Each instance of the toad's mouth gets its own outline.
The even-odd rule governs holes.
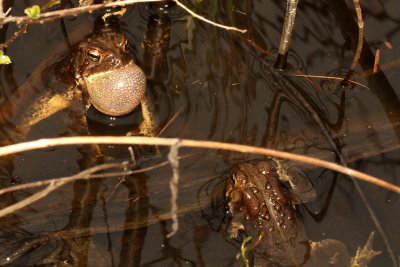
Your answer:
[[[84,78],[89,96],[89,100],[92,105],[101,112],[107,115],[114,116],[119,116],[124,115],[134,110],[139,104],[144,96],[146,88],[146,78],[144,72],[132,61],[122,67],[96,74],[92,74]]]

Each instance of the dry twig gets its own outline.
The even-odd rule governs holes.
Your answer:
[[[375,54],[375,58],[373,70],[373,74],[376,74],[378,72],[380,57],[380,49],[377,49]]]
[[[12,22],[19,24],[24,23],[30,24],[37,23],[41,23],[64,17],[71,16],[76,16],[83,13],[88,12],[92,12],[100,9],[107,8],[111,7],[124,6],[137,3],[159,2],[164,0],[121,0],[123,1],[108,2],[101,4],[82,6],[66,9],[47,12],[41,13],[39,19],[34,20],[26,16],[8,16],[0,20],[0,28],[5,24]],[[245,33],[247,30],[225,25],[214,22],[204,17],[197,14],[191,10],[179,1],[177,0],[172,0],[178,5],[194,17],[212,25],[218,27],[222,28],[226,30],[237,31],[243,33]]]
[[[290,44],[292,34],[294,26],[298,0],[288,0],[287,3],[286,11],[283,29],[282,31],[280,44],[279,47],[279,54],[283,56],[287,54]]]
[[[58,188],[73,180],[80,179],[86,179],[90,178],[90,175],[96,172],[107,169],[114,168],[124,168],[128,165],[127,161],[122,163],[116,163],[104,164],[93,167],[85,170],[77,174],[72,176],[59,179],[54,179],[50,182],[42,181],[37,183],[45,184],[49,185],[44,189],[23,200],[16,203],[5,208],[0,211],[0,217],[2,217],[12,213],[33,203],[48,195],[51,191],[52,192]],[[0,194],[11,191],[16,187],[9,187],[1,190]],[[20,188],[23,188],[23,184]]]
[[[287,0],[287,5],[285,15],[284,23],[282,31],[280,43],[279,48],[278,55],[276,63],[276,68],[277,68],[281,70],[285,69],[287,65],[287,56],[290,44],[294,26],[296,13],[297,9],[297,5],[299,0]]]
[[[298,74],[286,74],[289,76],[301,77],[312,78],[328,79],[344,81],[344,78],[336,77],[326,76],[316,75]],[[369,87],[361,83],[351,80],[346,80],[346,82],[350,82],[351,83],[362,87],[367,89],[371,89]]]
[[[235,27],[230,26],[226,26],[222,24],[217,23],[205,18],[206,17],[201,16],[197,14],[177,0],[173,0],[176,4],[186,11],[194,17],[199,19],[207,23],[217,27],[222,28],[226,30],[236,31],[242,33],[248,32],[247,31],[246,29],[239,29]]]
[[[125,6],[131,4],[140,3],[155,2],[159,2],[163,0],[124,0],[122,1],[118,1],[92,5],[87,6],[83,6],[72,8],[60,10],[52,11],[41,13],[39,19],[33,20],[27,16],[9,16],[0,21],[0,26],[12,22],[14,22],[18,24],[26,22],[30,24],[35,23],[41,23],[60,18],[70,16],[76,16],[83,13],[88,12],[92,12],[101,9],[110,7]]]
[[[0,189],[0,195],[7,193],[12,192],[34,188],[53,184],[61,186],[78,180],[85,179],[96,179],[112,177],[121,176],[126,176],[139,173],[151,171],[158,168],[168,165],[171,162],[165,161],[158,164],[153,165],[149,167],[140,169],[132,170],[128,170],[136,165],[136,163],[127,164],[127,162],[107,164],[102,164],[95,167],[100,168],[94,171],[89,175],[85,176],[83,175],[85,171],[79,173],[71,176],[61,178],[57,178],[34,182],[12,186],[6,188]],[[24,205],[15,206],[13,210],[9,211],[8,214],[9,214],[31,204],[40,199],[41,198],[33,198],[28,201],[24,202]],[[122,168],[124,171],[102,173],[98,174],[93,173],[102,170],[111,169],[113,168]],[[177,157],[177,161],[178,160],[192,156],[191,154],[182,156]],[[0,216],[5,211],[0,209]],[[53,187],[53,191],[60,186],[55,187],[57,188]],[[41,196],[44,197],[45,195]]]
[[[0,0],[0,19],[3,19],[5,17],[3,4],[3,0]]]
[[[358,33],[358,41],[356,50],[352,63],[346,76],[343,81],[343,83],[345,83],[349,80],[350,80],[354,72],[359,60],[362,50],[363,44],[363,40],[364,30],[363,32],[364,26],[364,21],[363,21],[361,8],[359,2],[359,0],[353,0],[357,17],[357,22],[359,30]]]
[[[397,186],[372,176],[338,164],[319,159],[301,155],[265,148],[211,141],[202,141],[186,139],[151,137],[139,137],[135,136],[127,137],[103,136],[95,137],[68,137],[45,139],[15,144],[8,146],[0,147],[0,156],[3,156],[20,152],[44,148],[67,145],[100,144],[112,144],[131,145],[135,144],[146,145],[150,145],[173,146],[180,139],[180,147],[185,147],[204,148],[237,151],[245,153],[252,153],[298,161],[309,164],[333,170],[382,187],[400,194],[400,187]]]

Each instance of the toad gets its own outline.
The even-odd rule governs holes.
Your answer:
[[[75,84],[72,88],[54,89],[43,96],[30,107],[28,115],[24,117],[22,124],[31,126],[61,110],[67,108],[81,115],[92,105],[100,112],[113,117],[128,114],[141,104],[144,122],[140,125],[140,134],[147,135],[153,135],[154,121],[153,117],[149,110],[149,101],[146,95],[146,76],[140,67],[134,63],[126,35],[115,28],[105,27],[77,44],[72,49],[72,53],[65,59],[56,65],[54,71],[55,83],[70,84]]]
[[[88,95],[88,103],[92,104],[95,108],[106,115],[115,116],[125,115],[137,107],[143,98],[146,88],[146,78],[144,73],[141,68],[134,63],[130,52],[128,48],[128,41],[124,34],[108,29],[104,29],[98,34],[94,34],[78,44],[72,55],[70,67],[72,66],[76,82]]]
[[[370,259],[379,254],[371,249],[373,237],[373,233],[364,248],[363,252],[350,260],[346,247],[338,240],[328,239],[317,242],[309,241],[302,222],[294,205],[313,200],[316,196],[314,188],[308,179],[300,172],[290,170],[280,161],[273,159],[267,159],[254,164],[242,163],[232,169],[230,177],[227,179],[225,193],[228,211],[233,216],[226,230],[230,239],[239,238],[239,231],[244,231],[246,236],[252,237],[252,250],[255,256],[254,262],[258,266],[325,266],[329,264],[333,266],[352,266],[356,262],[366,262],[366,264],[356,266],[366,266]],[[288,183],[289,190],[281,184],[284,182]]]

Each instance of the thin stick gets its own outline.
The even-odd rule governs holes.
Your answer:
[[[279,54],[281,55],[285,55],[288,51],[290,44],[292,34],[295,21],[296,12],[297,8],[298,0],[287,0],[287,4],[284,24],[281,37],[279,49]]]
[[[25,33],[26,33],[27,28],[28,24],[26,23],[24,24],[23,24],[19,30],[15,32],[14,33],[9,39],[4,42],[5,43],[0,44],[0,50],[4,50],[6,48],[12,43],[20,36]]]
[[[135,170],[128,170],[128,167],[133,167],[137,164],[128,164],[128,162],[116,163],[110,163],[98,165],[96,166],[94,172],[92,169],[88,169],[92,174],[86,175],[85,171],[71,176],[61,178],[57,178],[35,182],[13,186],[8,187],[0,190],[0,195],[10,192],[38,187],[52,184],[56,184],[61,186],[77,180],[86,179],[96,179],[112,177],[120,176],[124,176],[151,171],[157,168],[159,168],[167,165],[171,162],[165,161],[158,164],[153,165],[149,167]],[[12,213],[33,203],[45,196],[52,191],[58,188],[59,186],[55,187],[53,186],[49,191],[45,190],[44,192],[40,191],[34,195],[38,194],[42,197],[33,197],[26,201],[26,199],[22,201],[17,203],[5,213],[3,214],[4,210],[8,209],[10,207],[0,210],[0,214],[5,215]],[[124,171],[117,172],[111,172],[96,174],[92,173],[102,170],[110,169],[113,168],[123,168]],[[190,155],[186,155],[179,157],[177,155],[177,160],[192,156]],[[1,259],[0,264],[1,266]]]
[[[39,19],[35,20],[30,19],[28,16],[10,16],[3,19],[5,20],[0,21],[0,26],[10,22],[23,23],[23,22],[36,23],[40,23],[44,20],[49,21],[46,19],[55,19],[68,16],[75,16],[82,13],[87,12],[92,12],[103,8],[121,6],[125,6],[131,4],[140,3],[155,2],[159,2],[164,0],[125,0],[121,1],[109,2],[108,3],[92,5],[88,6],[83,6],[72,8],[41,13]]]
[[[158,137],[159,136],[170,126],[172,122],[174,122],[177,117],[181,114],[185,107],[184,106],[180,108],[172,117],[157,134],[156,136]]]
[[[26,22],[30,24],[33,23],[39,23],[68,16],[75,16],[82,13],[87,12],[92,12],[96,10],[109,7],[124,6],[131,4],[137,3],[158,2],[163,0],[122,0],[124,1],[107,2],[109,3],[85,6],[42,13],[39,19],[33,20],[26,16],[11,16],[7,17],[0,21],[0,26],[11,22],[22,23]],[[205,18],[205,17],[199,15],[194,12],[177,0],[172,0],[178,5],[194,17],[199,19],[214,26],[225,29],[225,30],[236,31],[244,33],[248,30],[245,29],[238,29],[238,28],[217,23]]]
[[[288,76],[300,77],[311,78],[331,79],[335,80],[339,80],[343,81],[345,79],[343,78],[337,77],[323,76],[319,75],[315,75],[297,74],[285,74]],[[369,87],[361,83],[352,80],[348,80],[345,82],[349,82],[359,86],[363,87],[367,89],[371,89]]]
[[[363,32],[364,25],[364,21],[363,21],[361,8],[359,2],[359,0],[353,0],[357,17],[357,22],[359,30],[358,31],[358,41],[357,46],[352,63],[347,74],[342,83],[346,83],[349,79],[350,80],[358,63],[362,50],[363,44],[363,40],[364,30]]]
[[[0,189],[0,195],[11,192],[33,188],[42,186],[47,185],[53,182],[63,182],[66,184],[77,180],[84,179],[95,179],[112,177],[125,175],[130,175],[145,172],[151,171],[167,165],[171,162],[167,161],[163,162],[159,163],[146,168],[144,168],[133,170],[129,170],[117,172],[110,172],[98,174],[92,174],[88,177],[84,177],[77,175],[70,176],[61,178],[57,178],[45,180],[12,186]],[[127,162],[123,162],[121,163],[110,163],[98,165],[103,168],[102,170],[114,168],[124,168],[133,167],[137,164],[127,164]],[[193,154],[187,154],[189,155],[179,156],[178,159],[182,159],[187,158],[193,156]]]
[[[248,32],[247,31],[246,29],[240,29],[235,27],[229,26],[228,26],[214,22],[204,17],[197,14],[190,9],[184,5],[178,0],[173,0],[176,4],[186,11],[194,17],[203,21],[214,26],[225,29],[226,30],[236,31],[242,33]]]
[[[5,16],[3,4],[3,0],[0,0],[0,19],[4,19]]]
[[[353,0],[357,16],[357,23],[359,28],[358,37],[358,42],[357,47],[352,64],[350,68],[350,71],[354,71],[359,60],[363,45],[363,38],[364,32],[363,30],[364,26],[364,22],[362,16],[362,11],[359,2],[359,0]]]
[[[287,5],[285,14],[285,18],[280,41],[279,50],[277,60],[275,65],[277,69],[283,70],[286,68],[287,64],[287,55],[289,48],[295,21],[297,6],[299,0],[287,0]]]
[[[89,144],[131,144],[173,146],[179,139],[181,147],[207,148],[212,149],[218,149],[260,154],[302,162],[321,167],[330,169],[382,187],[400,194],[400,187],[394,185],[372,176],[338,164],[319,159],[287,152],[264,148],[244,145],[210,141],[202,141],[186,139],[136,136],[129,137],[101,136],[96,137],[65,137],[48,139],[44,139],[16,144],[8,146],[0,147],[0,156],[3,156],[15,153],[37,149],[59,146]]]
[[[51,192],[64,185],[70,181],[59,179],[51,181],[49,185],[44,189],[23,200],[16,203],[5,208],[0,210],[0,217],[2,217],[12,213],[33,203],[48,195]],[[72,179],[77,177],[82,178],[88,178],[93,173],[102,170],[115,167],[124,167],[128,164],[125,162],[121,163],[115,164],[105,164],[96,166],[85,170],[79,173],[68,178]]]
[[[40,191],[25,199],[7,207],[0,210],[0,217],[2,217],[12,213],[33,203],[48,195],[51,192],[63,185],[63,183],[58,183],[53,181],[44,189]]]
[[[378,71],[379,64],[380,58],[380,49],[377,49],[376,52],[375,57],[373,70],[373,74],[376,74]]]
[[[178,138],[173,146],[171,146],[170,151],[168,155],[168,159],[170,163],[172,170],[173,174],[170,181],[169,185],[171,193],[171,197],[170,201],[171,205],[171,215],[172,223],[171,232],[165,237],[169,238],[175,235],[178,230],[179,226],[178,215],[178,209],[177,200],[178,194],[179,172],[179,168],[178,151],[180,146],[180,142]]]
[[[12,36],[6,41],[2,44],[0,44],[0,50],[4,50],[6,48],[18,38],[18,37],[27,32],[27,28],[29,24],[29,23],[26,22],[20,26],[20,28],[18,31],[14,32],[13,36]],[[56,0],[50,0],[50,1],[40,7],[40,10],[43,11],[47,9],[53,5],[53,3],[54,5]]]
[[[0,195],[10,192],[38,187],[46,185],[48,185],[51,183],[62,183],[66,184],[66,183],[74,181],[78,179],[86,178],[88,178],[83,175],[87,173],[83,171],[79,173],[72,176],[65,177],[47,180],[40,181],[29,183],[12,186],[0,189]],[[90,174],[91,174],[98,171],[103,170],[114,168],[124,168],[128,166],[130,166],[125,162],[121,162],[123,163],[111,163],[98,165],[97,164],[96,169],[91,168],[86,170]]]

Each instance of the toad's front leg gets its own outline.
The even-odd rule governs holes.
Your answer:
[[[24,126],[31,127],[35,125],[41,121],[60,111],[69,107],[70,105],[70,100],[59,94],[46,94],[35,101],[29,109],[21,120],[20,126]]]

